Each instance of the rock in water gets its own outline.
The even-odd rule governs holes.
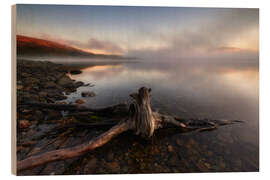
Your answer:
[[[81,93],[82,97],[92,97],[96,96],[95,92],[91,91],[89,92],[83,92]]]
[[[85,102],[85,101],[81,99],[77,99],[75,102],[75,103],[80,104],[86,103]]]
[[[69,77],[65,76],[64,76],[58,80],[58,84],[61,86],[65,87],[69,87],[73,86],[73,82]]]
[[[73,85],[77,88],[84,85],[84,83],[80,81],[77,82]]]
[[[70,70],[70,74],[81,74],[83,72],[80,70]]]

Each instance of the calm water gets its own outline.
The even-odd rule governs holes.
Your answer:
[[[130,134],[123,134],[108,144],[88,156],[99,158],[99,165],[93,173],[141,173],[164,172],[193,172],[236,171],[259,171],[259,83],[258,63],[180,63],[173,62],[167,63],[148,62],[144,63],[111,63],[84,65],[82,69],[83,73],[78,75],[70,75],[73,79],[87,83],[94,83],[95,87],[82,87],[75,93],[69,95],[68,101],[72,102],[81,97],[81,91],[93,91],[98,95],[94,97],[84,98],[88,106],[95,108],[111,105],[123,102],[130,102],[129,94],[136,91],[143,86],[152,88],[151,104],[153,109],[165,113],[185,118],[233,119],[245,121],[244,123],[221,127],[216,131],[200,133],[181,134],[177,132],[157,132],[151,142],[145,142]],[[117,171],[112,171],[108,163],[117,166]],[[105,154],[113,155],[113,162]]]

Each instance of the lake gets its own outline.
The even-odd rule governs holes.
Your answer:
[[[131,100],[129,95],[144,86],[152,89],[151,105],[153,110],[183,118],[214,119],[232,119],[245,121],[242,123],[219,127],[216,131],[198,133],[160,132],[156,131],[151,142],[145,141],[129,133],[124,133],[105,146],[87,155],[98,159],[99,167],[92,173],[144,173],[167,172],[208,172],[259,171],[259,68],[258,61],[252,62],[208,63],[168,61],[170,62],[141,61],[128,63],[124,62],[86,63],[82,63],[82,73],[77,75],[70,75],[72,79],[95,85],[91,87],[80,87],[76,92],[69,95],[67,101],[72,102],[81,97],[81,91],[92,91],[96,92],[96,97],[83,98],[89,107],[98,108],[125,102],[130,104]],[[119,167],[117,172],[110,172],[109,164]]]

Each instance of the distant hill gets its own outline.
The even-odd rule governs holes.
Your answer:
[[[30,37],[19,35],[17,35],[17,55],[28,56],[77,56],[97,58],[116,58],[120,59],[124,58],[124,57],[117,55],[93,54],[95,53],[93,53],[84,51],[70,46],[47,40]]]

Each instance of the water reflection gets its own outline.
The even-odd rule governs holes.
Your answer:
[[[78,75],[72,75],[72,78],[87,83],[95,83],[94,87],[80,87],[77,92],[70,95],[67,101],[74,101],[81,97],[80,93],[85,90],[96,91],[97,97],[86,98],[87,104],[92,107],[101,107],[128,101],[130,93],[136,91],[139,87],[144,86],[151,87],[153,91],[151,104],[154,110],[158,110],[162,112],[186,118],[236,119],[245,121],[245,124],[222,128],[215,132],[211,132],[203,134],[191,135],[192,139],[199,143],[195,146],[204,146],[207,151],[218,153],[211,156],[214,160],[207,163],[214,163],[219,158],[218,154],[223,153],[222,157],[228,161],[229,166],[226,170],[231,171],[236,170],[238,171],[258,171],[258,147],[259,137],[258,133],[259,119],[259,86],[258,81],[259,77],[258,68],[258,63],[231,63],[226,64],[182,63],[154,63],[148,62],[146,63],[125,63],[113,65],[92,65],[88,67],[82,68],[83,73]],[[184,137],[176,135],[163,139],[160,143],[164,143],[169,142],[174,143],[178,140]],[[235,167],[233,157],[237,157],[242,163],[241,167]],[[243,164],[245,161],[252,162],[251,165]],[[198,153],[203,154],[206,152],[200,152],[200,148],[197,147]],[[251,159],[246,159],[249,153]],[[238,151],[242,151],[243,155],[241,156]],[[218,169],[215,171],[222,171],[222,168]],[[188,170],[185,172],[193,172]],[[228,149],[221,149],[225,147]],[[190,151],[190,149],[185,150]]]

